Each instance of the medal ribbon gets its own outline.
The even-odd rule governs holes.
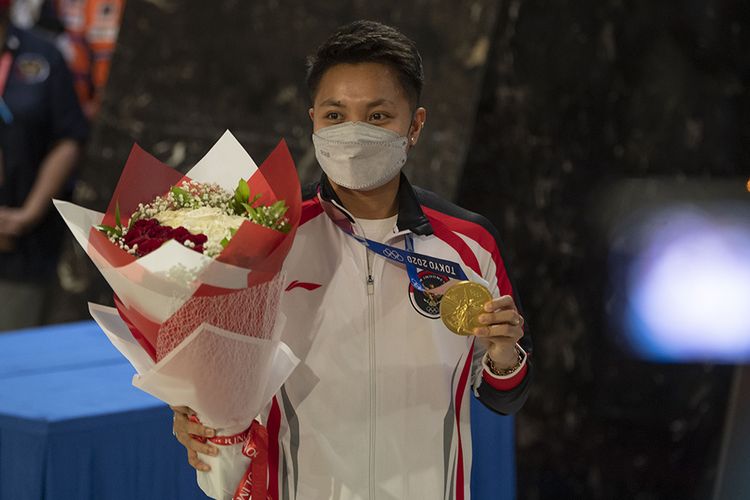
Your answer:
[[[414,252],[413,239],[411,235],[406,235],[405,242],[405,250],[372,240],[354,233],[352,224],[338,206],[322,200],[324,207],[338,228],[376,254],[406,268],[409,279],[414,288],[424,293],[439,293],[452,281],[464,281],[469,279],[460,265],[451,261]],[[428,270],[449,278],[449,282],[439,287],[431,289],[426,289],[418,275],[418,269]],[[331,214],[330,209],[336,210],[339,214]]]

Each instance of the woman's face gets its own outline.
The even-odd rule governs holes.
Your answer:
[[[425,108],[419,108],[413,112],[408,96],[399,81],[396,71],[386,64],[369,63],[341,64],[333,66],[324,73],[320,81],[314,100],[313,106],[309,111],[314,131],[329,126],[347,122],[363,122],[389,129],[409,138],[411,147],[416,144],[426,117]]]

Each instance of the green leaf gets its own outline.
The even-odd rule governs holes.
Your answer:
[[[289,206],[288,208],[283,200],[278,201],[271,206],[271,210],[273,214],[276,219],[281,219],[285,214],[288,210]]]
[[[249,186],[246,180],[241,179],[238,181],[238,185],[235,191],[235,196],[239,202],[245,202],[249,199],[250,191]]]
[[[115,221],[116,227],[121,228],[122,226],[121,221],[121,217],[119,205],[119,201],[116,202],[115,213]]]
[[[245,211],[241,204],[242,203],[235,198],[234,197],[231,201],[230,205],[233,212],[237,215],[244,215]]]
[[[257,212],[250,204],[242,202],[241,205],[245,210],[250,217],[252,218],[257,217]]]
[[[226,248],[230,241],[230,240],[231,239],[226,237],[221,240],[220,244],[221,244],[223,248]],[[229,228],[231,237],[233,237],[236,233],[238,229],[234,228]]]
[[[183,197],[184,203],[189,204],[191,203],[193,198],[191,194],[187,191],[177,186],[172,186],[170,190],[174,194],[176,198]]]
[[[103,224],[95,227],[99,230],[104,233],[109,237],[115,235],[113,236],[122,237],[122,227],[114,227]]]

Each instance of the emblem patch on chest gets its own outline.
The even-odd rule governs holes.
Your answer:
[[[40,83],[44,81],[48,78],[50,71],[50,66],[46,59],[40,55],[31,53],[24,53],[17,57],[16,64],[17,73],[24,83],[31,84]]]
[[[418,313],[430,319],[438,319],[440,316],[440,302],[442,295],[431,294],[428,292],[422,292],[416,289],[409,282],[409,296],[411,304]],[[446,283],[449,279],[448,277],[436,274],[430,271],[421,271],[418,275],[425,289],[429,289],[438,287]]]

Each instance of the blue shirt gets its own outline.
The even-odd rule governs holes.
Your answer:
[[[51,41],[29,31],[9,26],[5,50],[12,52],[13,58],[3,97],[13,117],[10,123],[0,120],[0,150],[3,162],[4,181],[0,187],[0,206],[21,207],[32,188],[43,160],[59,140],[72,139],[83,142],[88,134],[88,124],[82,112],[75,93],[71,74],[62,56]],[[15,250],[9,253],[0,253],[0,280],[44,281],[55,271],[63,229],[59,216],[52,209],[43,221],[29,233],[19,238]]]

